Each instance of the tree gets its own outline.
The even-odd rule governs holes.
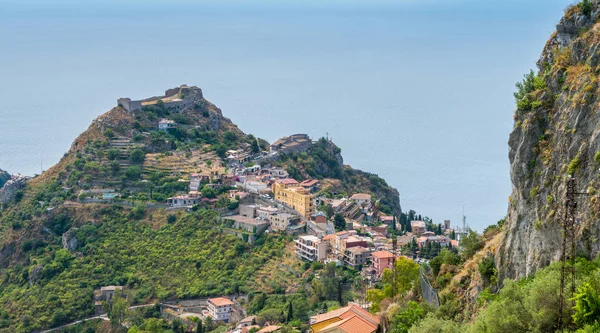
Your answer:
[[[120,325],[124,322],[128,306],[127,300],[123,298],[119,292],[115,292],[113,297],[110,303],[105,303],[105,310],[107,307],[107,315],[111,322],[115,324]]]
[[[258,153],[260,152],[260,148],[258,144],[257,139],[251,141],[251,149],[252,153]]]
[[[212,318],[210,316],[206,316],[204,324],[205,328],[204,328],[206,332],[212,331],[214,329],[213,324]]]
[[[599,292],[600,283],[594,279],[590,282],[586,282],[579,286],[574,296],[575,304],[573,318],[575,324],[579,327],[581,327],[587,324],[598,324],[600,319],[600,290]]]
[[[200,321],[202,320],[198,321],[198,324],[196,329],[196,333],[204,333],[203,327],[202,325],[202,321]]]
[[[437,276],[440,270],[440,269],[443,264],[450,265],[457,265],[460,260],[458,256],[449,250],[444,248],[439,253],[439,254],[430,261],[429,264],[435,276]]]
[[[141,175],[142,171],[140,167],[138,166],[129,166],[125,171],[125,176],[129,179],[133,180],[135,179],[139,179]]]
[[[339,231],[340,230],[345,230],[346,228],[346,221],[343,215],[339,213],[336,213],[334,217],[334,221],[335,229]]]
[[[392,226],[392,230],[395,231],[397,230],[396,221],[396,217],[397,216],[393,215]]]
[[[428,313],[426,317],[410,328],[408,332],[411,333],[460,333],[465,331],[461,329],[460,325],[450,320],[441,319],[436,317],[435,313]]]
[[[392,320],[392,333],[407,333],[410,328],[424,318],[427,312],[420,304],[414,301],[409,301],[406,306],[406,307],[398,311],[394,316]]]
[[[107,158],[112,161],[113,160],[117,159],[120,155],[120,153],[118,149],[111,148],[113,149],[109,149],[106,154]]]
[[[291,299],[289,302],[287,316],[287,321],[285,321],[289,323],[293,320],[293,307]]]
[[[465,259],[465,260],[470,258],[485,245],[484,241],[478,233],[470,229],[469,228],[468,234],[461,239],[461,246],[463,250],[462,253]]]
[[[202,195],[209,199],[216,198],[216,194],[214,190],[210,187],[207,185],[205,185],[202,189],[201,191]]]
[[[135,163],[141,163],[143,162],[145,158],[145,154],[143,150],[139,148],[135,148],[130,154],[130,161],[134,162]]]

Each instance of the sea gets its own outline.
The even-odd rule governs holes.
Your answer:
[[[546,0],[412,0],[198,1],[0,0],[0,169],[32,176],[55,164],[96,117],[114,107],[118,97],[142,98],[161,94],[168,88],[184,84],[201,86],[205,96],[244,131],[271,141],[288,134],[307,133],[314,139],[329,136],[341,149],[346,164],[377,174],[399,190],[403,210],[411,209],[440,223],[449,218],[453,226],[462,225],[463,211],[469,227],[481,231],[505,216],[511,187],[507,140],[513,124],[515,82],[535,64],[544,45],[570,1]]]

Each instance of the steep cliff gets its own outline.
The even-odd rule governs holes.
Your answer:
[[[11,179],[11,177],[9,173],[1,169],[0,170],[0,188],[2,188],[6,182],[10,179]]]
[[[572,176],[576,178],[578,192],[588,193],[578,197],[577,219],[579,223],[577,234],[577,249],[580,254],[593,257],[600,253],[600,220],[598,220],[600,209],[598,189],[600,188],[600,105],[598,81],[600,73],[600,24],[596,23],[600,15],[600,9],[589,0],[567,9],[555,32],[546,44],[537,63],[538,73],[527,74],[522,83],[517,84],[515,124],[509,139],[509,153],[513,191],[509,199],[509,206],[504,238],[495,257],[501,279],[524,277],[560,258],[562,230],[561,225],[565,212],[564,203],[567,177]]]

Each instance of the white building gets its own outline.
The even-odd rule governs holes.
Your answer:
[[[371,200],[372,196],[368,194],[362,193],[359,193],[352,195],[350,199],[355,201],[359,206],[367,208],[370,208],[371,204]]]
[[[223,297],[215,298],[208,299],[208,308],[209,316],[215,321],[224,321],[228,323],[230,318],[231,313],[233,310],[234,303],[230,300]]]
[[[202,200],[199,196],[191,195],[178,195],[180,196],[171,197],[167,199],[167,202],[168,206],[175,207],[190,207],[197,204]]]
[[[176,125],[175,121],[167,119],[161,119],[158,124],[158,128],[159,130],[166,131],[170,128],[175,128],[176,126]]]
[[[309,235],[304,236],[300,236],[295,242],[295,252],[298,257],[310,261],[321,261],[326,259],[329,242],[320,240],[318,237]]]
[[[189,190],[192,191],[198,191],[201,182],[201,178],[199,174],[197,173],[192,173],[190,176],[190,181]]]

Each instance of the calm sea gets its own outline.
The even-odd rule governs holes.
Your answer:
[[[341,147],[347,164],[378,174],[400,190],[403,209],[413,209],[440,222],[446,218],[459,223],[464,205],[469,225],[479,230],[505,216],[510,189],[507,139],[512,126],[513,85],[533,64],[569,1],[465,0],[383,1],[220,1],[0,1],[0,168],[31,175],[57,162],[75,138],[97,116],[114,106],[118,97],[140,98],[160,94],[167,88],[185,83],[201,86],[207,98],[221,108],[241,129],[271,141],[291,133],[307,133],[315,138],[328,135]]]

